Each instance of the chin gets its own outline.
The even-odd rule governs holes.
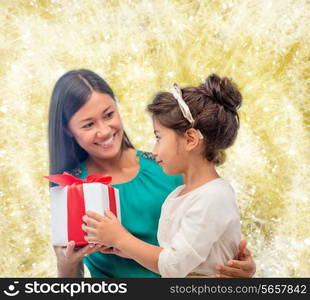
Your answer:
[[[164,168],[162,168],[164,173],[167,175],[177,175],[181,173],[176,170],[169,169],[162,167]]]
[[[121,149],[121,145],[120,144],[117,148],[116,145],[110,149],[107,150],[101,153],[101,157],[105,159],[112,159],[116,157],[120,153]]]
[[[108,159],[112,159],[114,158],[120,153],[121,149],[121,143],[117,142],[119,143],[113,145],[113,147],[107,149],[103,149],[100,151],[96,151],[93,155],[101,159],[107,160]]]

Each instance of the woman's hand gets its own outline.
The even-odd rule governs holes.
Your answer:
[[[84,268],[82,260],[84,256],[86,256],[99,250],[103,246],[101,245],[90,244],[80,249],[76,250],[74,249],[75,245],[75,241],[70,241],[66,247],[58,246],[53,246],[57,259],[58,277],[84,277]]]
[[[117,243],[129,234],[127,230],[122,226],[115,215],[110,211],[106,209],[104,217],[96,212],[88,211],[85,213],[88,215],[83,216],[83,221],[88,225],[82,224],[82,230],[90,234],[90,235],[85,237],[86,241],[99,243],[108,247],[117,247]]]
[[[239,277],[248,278],[252,277],[255,273],[256,269],[256,266],[254,261],[249,250],[246,248],[246,244],[247,244],[245,240],[242,240],[239,245],[239,249],[238,260],[232,260],[228,261],[228,266],[220,265],[216,266],[216,270],[220,273],[214,275],[219,278],[234,277]]]

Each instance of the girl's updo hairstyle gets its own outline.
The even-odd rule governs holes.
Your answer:
[[[242,97],[237,87],[231,80],[226,77],[221,78],[215,74],[211,74],[205,81],[197,87],[187,87],[181,89],[183,99],[188,106],[195,121],[193,126],[184,118],[177,101],[171,93],[167,92],[161,92],[156,94],[151,104],[147,105],[147,110],[151,113],[153,117],[166,127],[174,130],[179,134],[183,134],[187,129],[192,128],[199,129],[204,137],[204,145],[203,156],[209,161],[218,165],[224,162],[224,150],[231,146],[235,141],[239,127],[239,117],[237,111],[241,105],[242,101]]]

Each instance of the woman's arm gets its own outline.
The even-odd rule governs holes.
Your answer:
[[[57,259],[57,263],[58,277],[67,277],[67,278],[71,277],[73,278],[84,277],[84,266],[82,261],[83,257],[92,253],[99,250],[100,245],[95,245],[91,244],[86,246],[79,250],[74,249],[75,245],[75,241],[70,241],[66,248],[59,246],[53,246]]]
[[[232,260],[228,261],[227,266],[221,265],[216,266],[216,271],[217,269],[218,273],[214,275],[219,278],[232,277],[239,277],[249,278],[254,276],[256,270],[256,266],[254,261],[249,250],[246,248],[246,244],[247,244],[245,240],[242,240],[239,245],[239,249],[238,260]]]
[[[162,250],[162,247],[155,246],[138,239],[128,232],[119,222],[112,212],[106,211],[104,217],[94,212],[87,212],[87,216],[84,216],[83,219],[87,226],[83,224],[81,229],[93,235],[89,237],[86,235],[85,240],[92,241],[103,244],[107,247],[114,247],[120,250],[124,254],[155,273],[159,273],[158,264],[159,255]]]

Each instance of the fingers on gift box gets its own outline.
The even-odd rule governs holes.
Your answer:
[[[92,236],[82,231],[82,226],[83,222],[82,218],[86,213],[86,211],[93,211],[104,216],[104,211],[107,209],[111,210],[118,218],[121,222],[119,191],[109,185],[112,179],[111,177],[104,177],[100,174],[90,175],[83,180],[65,172],[63,174],[44,176],[52,182],[59,184],[59,186],[50,188],[50,193],[52,220],[52,244],[59,246],[66,246],[69,241],[75,241],[75,247],[84,247],[89,243],[83,238],[87,235]]]

